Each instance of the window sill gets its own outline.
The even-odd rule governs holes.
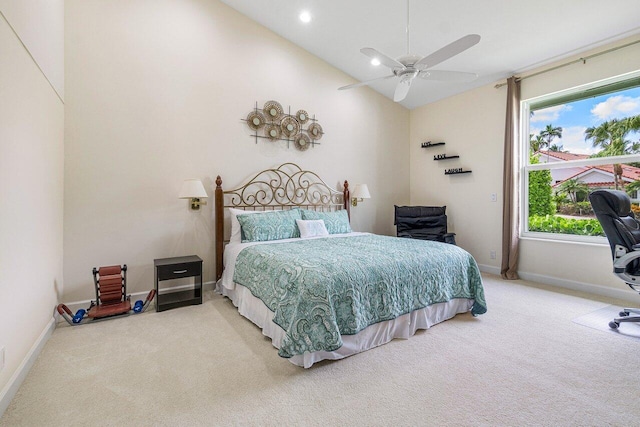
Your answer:
[[[522,232],[520,238],[521,240],[538,241],[545,242],[558,243],[575,244],[593,246],[609,246],[608,242],[605,237],[593,236],[586,236],[552,233],[530,232]]]

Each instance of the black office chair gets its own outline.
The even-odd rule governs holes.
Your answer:
[[[631,202],[629,197],[625,192],[616,190],[595,190],[588,196],[597,218],[602,226],[610,245],[614,264],[614,273],[619,277],[633,290],[640,293],[640,244],[640,223],[635,217],[631,209]],[[640,309],[624,308],[615,319],[608,324],[610,328],[617,329],[622,322],[640,322]]]
[[[397,229],[397,237],[402,237],[426,240],[433,240],[452,244],[456,245],[455,238],[455,233],[448,233],[447,226],[446,206],[437,207],[429,206],[395,206],[395,214],[394,223]]]

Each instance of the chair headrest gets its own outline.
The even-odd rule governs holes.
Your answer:
[[[620,217],[633,216],[631,212],[631,201],[629,196],[624,191],[616,190],[596,190],[589,194],[589,197],[595,214],[599,214],[612,215]]]
[[[394,205],[395,211],[394,226],[398,223],[398,218],[413,218],[436,217],[442,216],[446,214],[446,206],[400,206]]]

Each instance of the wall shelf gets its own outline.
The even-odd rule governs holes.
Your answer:
[[[444,174],[447,175],[464,174],[473,172],[470,170],[462,170],[461,168],[459,169],[447,169]]]
[[[444,174],[446,175],[467,174],[473,172],[470,170],[464,170],[460,167],[461,168],[455,168],[445,169]],[[458,159],[461,157],[458,155],[453,155],[449,156],[445,153],[441,153],[443,154],[438,154],[434,155],[433,160],[436,161],[449,160]],[[437,142],[433,143],[430,141],[421,143],[421,148],[429,148],[437,146],[441,146],[445,145],[445,142]]]
[[[422,148],[428,148],[438,146],[445,145],[445,142],[439,142],[433,143],[430,141],[426,142],[423,142],[421,145]]]

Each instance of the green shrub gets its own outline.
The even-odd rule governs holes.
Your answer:
[[[556,212],[556,207],[553,201],[552,190],[551,185],[552,179],[550,170],[542,170],[538,171],[533,171],[529,172],[528,182],[529,202],[529,215],[550,215]],[[535,164],[539,162],[535,156],[531,156],[530,163]]]
[[[557,205],[557,213],[564,215],[578,215],[578,208],[576,204],[572,203],[564,203]]]
[[[597,219],[574,219],[551,215],[533,215],[529,217],[529,231],[578,235],[595,236],[604,236],[604,232],[600,224]]]
[[[593,210],[591,206],[590,202],[576,202],[578,203],[570,202],[565,202],[557,205],[557,212],[562,215],[583,216],[593,215]]]
[[[570,201],[566,196],[565,194],[559,193],[555,193],[552,197],[553,202],[558,206],[562,205],[563,204],[569,203]]]
[[[593,213],[593,209],[590,202],[586,201],[582,202],[578,202],[577,204],[580,216],[581,215],[592,215]]]

